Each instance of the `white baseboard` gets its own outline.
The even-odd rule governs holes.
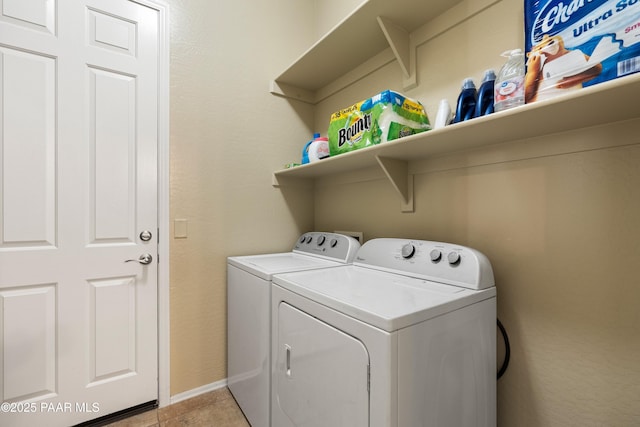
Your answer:
[[[216,390],[227,386],[227,378],[219,381],[212,383],[177,394],[170,397],[170,404],[174,404],[194,397],[198,396],[202,394]]]

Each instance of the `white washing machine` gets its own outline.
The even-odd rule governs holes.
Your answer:
[[[229,257],[227,265],[227,308],[228,312],[227,343],[227,375],[229,388],[252,427],[265,427],[270,425],[270,356],[271,336],[270,332],[271,318],[271,280],[273,275],[278,273],[336,267],[351,263],[360,245],[356,239],[343,235],[333,233],[311,232],[301,236],[296,243],[291,252],[248,256]]]
[[[272,426],[277,427],[345,427],[496,426],[496,293],[491,266],[486,257],[474,249],[446,243],[396,239],[373,239],[362,245],[352,265],[323,270],[278,274],[273,277],[272,304]]]

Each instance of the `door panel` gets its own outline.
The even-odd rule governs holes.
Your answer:
[[[5,332],[0,338],[3,351],[0,355],[0,362],[3,367],[3,387],[0,392],[3,401],[23,400],[49,396],[56,391],[56,287],[53,283],[44,285],[23,287],[0,291],[0,325]],[[20,324],[20,328],[12,327]]]
[[[0,22],[0,78],[2,85],[0,152],[0,393],[4,402],[35,404],[35,413],[0,413],[0,425],[10,427],[45,425],[53,427],[72,425],[157,399],[157,268],[158,12],[129,0],[80,0],[61,2],[38,0],[2,0]],[[147,252],[154,260],[147,266],[134,261]],[[153,239],[143,242],[138,236],[145,229],[153,233]],[[58,405],[71,405],[70,410],[50,411]]]
[[[362,342],[303,312],[281,301],[278,308],[277,333],[274,343],[278,346],[274,375],[273,417],[272,424],[281,427],[289,426],[302,427],[364,427],[369,425],[369,401],[368,378],[369,355],[366,348]]]
[[[55,33],[55,21],[56,0],[3,0],[2,3],[1,19],[19,25],[29,28],[53,34]]]
[[[88,14],[89,43],[94,46],[109,50],[113,52],[128,54],[134,56],[136,55],[135,49],[137,36],[135,23],[127,20],[112,16],[106,14],[96,10],[89,9]]]
[[[133,77],[109,71],[89,68],[89,103],[91,107],[89,120],[91,160],[93,167],[91,175],[91,243],[135,243],[136,183],[136,81]]]
[[[2,224],[0,228],[0,247],[35,246],[54,246],[56,234],[56,205],[55,113],[55,93],[56,87],[55,60],[46,56],[0,47],[0,62],[2,70],[2,84],[3,102],[0,106],[2,123],[2,137],[0,141],[0,156],[2,168],[0,175],[1,190],[0,205],[2,212]]]
[[[90,384],[132,374],[136,372],[136,327],[135,290],[136,282],[134,277],[90,281],[90,317],[91,321],[90,338]]]

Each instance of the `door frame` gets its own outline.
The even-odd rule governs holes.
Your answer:
[[[157,285],[158,295],[158,403],[160,407],[170,405],[170,291],[169,270],[170,252],[169,248],[170,218],[170,192],[170,134],[169,130],[170,108],[170,36],[169,5],[163,0],[131,0],[132,2],[140,4],[158,12],[158,54],[158,183],[158,261],[157,265],[158,273],[158,281]]]

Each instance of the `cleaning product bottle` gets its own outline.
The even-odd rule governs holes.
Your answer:
[[[490,114],[494,112],[494,85],[496,77],[495,73],[493,69],[486,70],[479,90],[478,91],[475,115],[473,116],[478,117]]]
[[[495,81],[494,102],[495,111],[501,111],[525,104],[524,92],[524,87],[525,65],[524,55],[521,49],[516,49],[505,52],[501,55],[509,58],[501,69]]]
[[[308,158],[310,163],[320,160],[329,156],[328,137],[320,137],[319,134],[315,134],[314,139],[308,146]]]
[[[442,99],[440,102],[436,117],[435,123],[434,125],[434,129],[438,129],[443,127],[449,124],[451,117],[451,109],[447,99]]]
[[[477,94],[475,84],[471,78],[467,78],[463,80],[462,86],[462,90],[458,98],[456,111],[453,123],[456,123],[471,119],[475,115],[476,99]]]
[[[301,164],[305,164],[309,163],[309,147],[314,141],[315,140],[320,137],[320,133],[314,133],[313,138],[311,141],[307,142],[303,148],[302,153]]]

